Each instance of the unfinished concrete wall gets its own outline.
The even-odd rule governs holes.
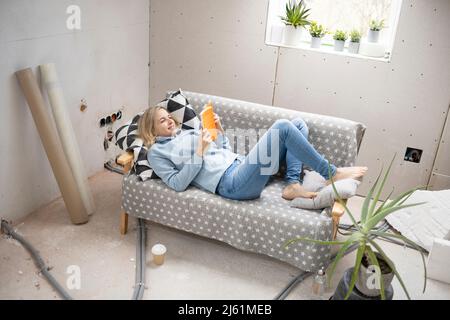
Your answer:
[[[58,197],[60,193],[44,151],[29,109],[14,75],[16,70],[31,66],[39,78],[37,65],[52,62],[56,65],[86,169],[90,176],[102,170],[105,157],[103,145],[106,129],[99,129],[98,119],[118,110],[121,106],[125,106],[123,119],[127,119],[148,104],[149,0],[121,1],[117,0],[1,0],[0,5],[0,130],[2,138],[0,142],[0,217],[17,220],[41,206]],[[81,10],[81,30],[69,30],[65,23],[70,16],[65,10],[71,5],[78,5]],[[86,100],[88,107],[84,112],[79,111],[82,98]]]
[[[150,102],[155,103],[163,97],[166,90],[179,88],[241,99],[303,111],[342,117],[362,122],[367,125],[367,131],[361,150],[358,163],[370,166],[370,172],[359,190],[363,195],[383,164],[387,165],[394,154],[398,153],[390,180],[385,189],[389,191],[394,186],[399,191],[418,185],[427,184],[431,174],[447,112],[450,96],[450,0],[403,0],[391,63],[302,50],[265,46],[264,40],[268,1],[252,0],[245,1],[191,0],[188,5],[182,0],[151,0]],[[423,153],[421,163],[407,162],[403,160],[407,147],[422,149]]]

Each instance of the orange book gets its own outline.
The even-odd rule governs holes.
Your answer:
[[[204,109],[201,113],[202,124],[203,128],[207,128],[209,132],[213,141],[217,140],[217,131],[214,119],[214,114],[213,107],[211,102],[209,102],[204,108]]]

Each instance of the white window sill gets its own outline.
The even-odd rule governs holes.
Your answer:
[[[285,48],[298,49],[329,54],[344,56],[362,59],[383,62],[390,62],[390,57],[372,57],[359,54],[353,54],[348,52],[347,44],[343,51],[334,51],[334,45],[323,43],[320,48],[311,48],[311,43],[306,41],[301,42],[300,44],[296,46],[286,45],[286,44],[270,42],[266,41],[266,45]]]

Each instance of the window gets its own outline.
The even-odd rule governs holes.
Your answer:
[[[315,21],[325,26],[329,31],[333,32],[339,29],[349,32],[353,29],[358,30],[362,35],[361,43],[367,42],[366,38],[368,33],[370,20],[375,19],[379,20],[384,19],[385,23],[385,28],[381,31],[378,43],[385,48],[385,57],[379,60],[388,60],[392,50],[401,6],[401,0],[304,0],[306,7],[310,9],[310,15],[307,20]],[[282,33],[285,27],[279,16],[285,16],[285,6],[287,1],[294,1],[299,2],[299,0],[269,0],[269,7],[266,34],[266,44],[280,46],[285,46],[282,37]],[[334,41],[333,34],[327,34],[322,40],[322,45],[319,50],[327,52],[333,52]],[[308,30],[303,30],[301,37],[301,42],[294,47],[305,49],[310,47],[311,37]],[[348,46],[348,40],[346,46]]]

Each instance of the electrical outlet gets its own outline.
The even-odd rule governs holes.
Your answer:
[[[405,152],[404,160],[407,161],[416,163],[420,163],[421,158],[423,151],[423,150],[407,147],[406,154]]]
[[[123,115],[123,112],[124,106],[122,106],[121,109],[116,112],[99,119],[99,124],[100,128],[102,128],[108,125],[112,124],[116,121],[121,119]]]

